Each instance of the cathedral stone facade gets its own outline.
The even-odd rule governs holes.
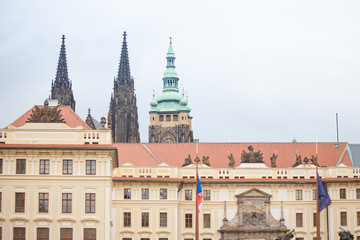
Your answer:
[[[181,95],[179,92],[178,83],[179,79],[176,71],[175,70],[175,56],[172,45],[172,40],[170,36],[170,43],[166,59],[167,59],[167,63],[166,70],[163,77],[163,89],[161,94],[156,99],[154,94],[151,102],[149,134],[149,143],[186,143],[193,142],[193,133],[191,123],[192,117],[190,114],[191,109],[188,105],[188,101],[184,94],[184,89]]]
[[[109,112],[108,121],[112,131],[112,137],[114,142],[132,143],[136,143],[140,142],[140,138],[139,129],[137,108],[136,101],[136,96],[134,92],[134,80],[130,73],[130,69],[127,45],[126,38],[126,32],[124,32],[124,35],[118,74],[117,78],[114,79],[114,91],[111,97],[110,107]]]
[[[62,42],[59,59],[57,69],[55,81],[52,82],[51,91],[51,99],[58,99],[60,105],[69,106],[75,111],[75,102],[72,89],[72,84],[68,76],[67,62],[66,55],[65,41],[65,37],[63,34],[62,38]]]

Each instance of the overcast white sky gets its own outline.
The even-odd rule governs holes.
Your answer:
[[[107,115],[114,78],[117,74],[122,41],[122,32],[127,30],[131,72],[134,78],[137,97],[141,140],[148,142],[149,111],[153,88],[159,92],[162,88],[162,75],[165,70],[169,28],[172,29],[177,71],[180,78],[180,84],[189,94],[189,104],[192,109],[194,137],[203,142],[288,142],[295,138],[299,141],[336,141],[336,128],[335,113],[339,113],[340,141],[360,144],[360,1],[305,1],[254,1],[195,1],[191,0],[173,1],[168,0],[158,1],[33,1],[3,1],[0,10],[0,126],[5,127],[35,104],[42,104],[49,95],[51,82],[55,76],[62,34],[66,34],[66,42],[69,76],[72,81],[77,113],[85,119],[89,106],[95,119]]]

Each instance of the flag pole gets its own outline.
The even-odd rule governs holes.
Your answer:
[[[320,221],[319,204],[319,190],[318,167],[318,156],[317,139],[316,141],[316,202],[317,206],[316,209],[316,225],[317,233],[316,240],[320,240]]]
[[[199,240],[199,233],[198,216],[198,202],[197,197],[198,181],[197,182],[198,174],[198,159],[199,161],[198,156],[198,140],[196,140],[196,155],[195,159],[196,165],[196,190],[195,205],[196,209],[195,207],[195,240]]]

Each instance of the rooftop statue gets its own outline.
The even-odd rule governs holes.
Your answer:
[[[230,154],[229,156],[228,154],[229,162],[229,166],[230,168],[234,168],[235,162],[233,155],[234,154]]]
[[[296,161],[294,165],[292,166],[295,167],[296,167],[302,164],[301,155],[298,156],[296,153]]]
[[[278,156],[279,155],[274,153],[272,156],[273,157],[270,157],[271,162],[271,166],[272,168],[276,168],[277,166],[276,161]]]
[[[35,108],[30,115],[30,116],[27,121],[28,122],[36,122],[51,123],[49,122],[56,123],[65,123],[64,119],[62,118],[62,114],[60,114],[61,110],[58,110],[58,106],[51,108],[49,106],[49,102],[46,100],[44,103],[44,107],[40,108],[39,106],[35,106]]]
[[[205,156],[207,157],[203,156],[202,161],[204,162],[202,163],[208,166],[210,166],[211,165],[209,160],[209,156]]]
[[[181,166],[183,167],[187,166],[191,164],[192,164],[191,156],[189,154],[187,158],[185,158],[185,161],[183,165]]]
[[[317,155],[315,158],[314,155],[312,155],[310,159],[311,163],[316,166],[320,166],[319,165],[317,161]]]
[[[242,163],[263,163],[263,153],[261,153],[261,150],[260,150],[256,152],[253,151],[254,149],[251,144],[248,148],[249,152],[248,153],[243,150],[241,154],[241,157]]]

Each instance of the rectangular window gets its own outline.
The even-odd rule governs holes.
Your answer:
[[[357,226],[360,226],[360,212],[357,212]]]
[[[316,213],[313,213],[313,226],[316,227]]]
[[[185,200],[192,200],[192,190],[185,190]]]
[[[296,227],[303,227],[303,214],[301,213],[296,213]]]
[[[302,196],[302,190],[301,189],[297,189],[295,190],[296,196],[296,200],[302,200],[303,199]]]
[[[0,174],[4,173],[3,172],[3,159],[0,159]]]
[[[62,193],[62,213],[71,213],[72,211],[72,193]]]
[[[203,226],[204,224],[203,228],[210,228],[211,226],[211,215],[209,214],[203,214]]]
[[[48,211],[49,198],[49,194],[47,193],[39,193],[39,212],[42,213],[47,213]]]
[[[356,191],[356,199],[360,199],[360,188],[357,188]]]
[[[0,227],[0,240],[4,239],[2,237],[2,227]]]
[[[142,188],[142,199],[149,199],[149,189],[147,188]]]
[[[42,174],[49,174],[49,160],[40,160],[40,166],[39,173]]]
[[[124,212],[124,227],[131,227],[131,213],[129,212]]]
[[[37,228],[37,240],[49,240],[49,228]]]
[[[340,224],[342,226],[347,226],[347,212],[340,212],[340,219],[341,217],[340,221],[341,219]]]
[[[163,212],[161,212],[160,215],[160,227],[167,227],[167,213]]]
[[[209,190],[204,190],[203,192],[204,196],[203,194],[203,200],[211,200],[211,196],[210,198],[211,194],[211,191]]]
[[[86,193],[85,196],[85,212],[88,213],[95,213],[95,193]]]
[[[312,195],[312,199],[315,200],[316,200],[316,189],[313,189]]]
[[[13,240],[25,240],[25,228],[19,227],[14,227],[13,230]]]
[[[129,188],[124,188],[124,199],[131,199],[131,189]]]
[[[16,162],[16,174],[25,174],[26,172],[26,160],[24,159],[17,159]]]
[[[160,199],[167,199],[167,189],[161,188],[160,191]]]
[[[96,173],[96,161],[94,160],[86,160],[86,175],[95,175]]]
[[[340,199],[346,199],[346,189],[340,189]]]
[[[84,228],[84,240],[96,240],[96,228]]]
[[[60,231],[60,240],[73,240],[73,229],[71,228],[61,228]]]
[[[25,208],[24,210],[25,204],[25,193],[15,193],[15,212],[24,212]]]
[[[66,175],[71,175],[73,171],[72,172],[73,168],[73,161],[71,160],[63,160],[63,174]]]
[[[185,214],[185,227],[188,228],[192,228],[192,214]]]
[[[147,212],[142,212],[142,227],[149,227],[149,213]]]
[[[2,210],[2,192],[0,192],[0,213]],[[0,240],[1,240],[1,239],[0,238]]]

